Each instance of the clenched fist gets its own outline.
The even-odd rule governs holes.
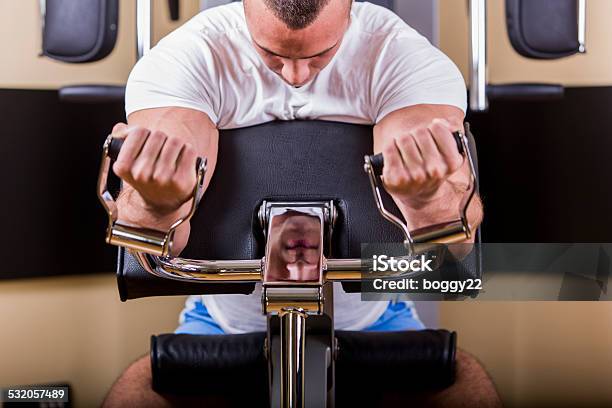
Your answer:
[[[196,174],[195,170],[197,155],[195,148],[189,143],[160,131],[150,131],[142,127],[129,127],[125,124],[121,123],[114,126],[112,137],[125,139],[118,157],[113,166],[115,174],[133,187],[142,199],[147,209],[161,215],[171,213],[177,210],[190,199],[196,182]]]
[[[387,190],[395,199],[412,208],[420,208],[438,197],[443,191],[442,187],[449,177],[460,169],[464,160],[463,156],[459,153],[455,139],[452,132],[456,130],[445,120],[435,119],[426,126],[421,126],[388,138],[383,143],[382,153],[384,158],[383,181]]]

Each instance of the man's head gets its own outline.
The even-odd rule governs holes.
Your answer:
[[[256,49],[268,67],[279,75],[290,85],[301,86],[313,79],[332,59],[339,47],[350,20],[350,8],[353,0],[245,0],[244,4],[247,23]]]

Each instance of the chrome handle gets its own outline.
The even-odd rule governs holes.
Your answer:
[[[365,156],[364,170],[368,175],[377,207],[382,216],[401,230],[404,236],[404,244],[411,255],[417,252],[416,244],[430,243],[445,244],[456,243],[471,238],[472,234],[467,215],[468,208],[475,195],[478,188],[476,175],[475,164],[470,151],[467,136],[461,132],[455,132],[454,136],[457,142],[459,151],[468,162],[470,173],[470,184],[459,206],[459,219],[429,226],[411,232],[408,225],[397,216],[385,208],[378,179],[380,160],[376,160],[376,156]],[[469,131],[469,124],[465,123],[466,131]]]
[[[108,222],[106,242],[113,245],[122,246],[135,251],[141,251],[161,257],[168,257],[172,251],[174,233],[179,226],[191,219],[195,212],[203,195],[206,169],[206,159],[198,158],[196,165],[196,183],[192,192],[192,203],[188,214],[174,222],[167,231],[159,231],[118,222],[118,214],[116,202],[108,188],[107,182],[111,167],[113,154],[112,149],[114,138],[109,135],[104,144],[101,165],[99,172],[97,193],[100,201],[107,212]]]

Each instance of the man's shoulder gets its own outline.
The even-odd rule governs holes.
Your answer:
[[[202,11],[195,16],[186,24],[186,28],[192,28],[211,34],[223,34],[236,29],[242,30],[246,28],[246,22],[242,2],[230,2],[230,3],[215,7],[210,8]]]
[[[392,11],[382,6],[366,2],[354,2],[352,10],[352,18],[355,19],[360,31],[365,34],[376,36],[390,36],[405,30],[411,31],[412,29],[396,14]]]

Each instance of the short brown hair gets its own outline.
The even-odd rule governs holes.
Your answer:
[[[292,30],[297,30],[305,28],[314,22],[321,11],[331,0],[264,0],[264,2],[269,9],[284,23]]]

